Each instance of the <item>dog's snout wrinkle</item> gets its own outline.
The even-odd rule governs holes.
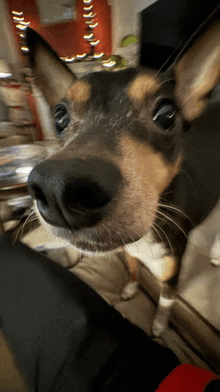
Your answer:
[[[38,209],[45,221],[54,226],[58,226],[77,230],[86,227],[90,227],[99,222],[106,213],[108,206],[116,194],[121,181],[121,177],[119,169],[111,163],[100,159],[91,158],[86,160],[80,159],[63,160],[59,159],[49,159],[41,163],[34,168],[29,176],[28,185],[29,191],[33,198],[36,199]]]

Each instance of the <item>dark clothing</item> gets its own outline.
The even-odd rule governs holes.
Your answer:
[[[16,357],[21,370],[35,391],[45,391],[58,392],[62,391],[87,392],[112,391],[142,392],[155,391],[159,384],[179,362],[171,351],[150,340],[143,331],[133,325],[105,302],[102,298],[70,272],[59,266],[20,243],[13,246],[7,235],[0,235],[0,305],[1,327],[7,338]]]

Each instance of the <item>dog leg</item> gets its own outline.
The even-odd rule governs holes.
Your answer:
[[[164,268],[164,272],[161,276],[159,280],[161,281],[161,290],[157,310],[153,321],[152,330],[152,337],[160,337],[166,329],[168,324],[170,312],[175,300],[176,290],[176,286],[168,283],[168,281],[174,277],[176,273],[177,269],[177,261],[171,256],[165,256],[163,259]]]
[[[167,328],[170,314],[170,311],[174,303],[175,299],[175,288],[171,286],[169,286],[169,284],[164,283],[163,282],[162,287],[160,294],[157,310],[153,321],[152,328],[152,336],[153,338],[157,338],[161,336],[166,329]]]
[[[137,278],[139,266],[139,260],[135,257],[132,256],[127,253],[125,253],[127,261],[131,279],[131,282],[128,283],[123,290],[121,295],[122,299],[127,300],[133,297],[135,294],[138,288],[138,283]]]

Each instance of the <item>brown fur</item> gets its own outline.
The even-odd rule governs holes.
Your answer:
[[[182,153],[185,125],[183,119],[190,120],[199,115],[207,101],[205,97],[215,86],[219,77],[220,61],[218,38],[220,30],[220,22],[213,27],[209,27],[202,37],[202,42],[199,37],[174,65],[174,72],[163,75],[154,75],[151,70],[139,69],[129,69],[113,73],[105,72],[91,74],[77,81],[60,59],[37,34],[29,29],[29,44],[36,81],[43,91],[49,104],[53,107],[64,99],[66,106],[67,116],[70,120],[65,128],[59,132],[60,151],[51,158],[57,160],[64,173],[68,172],[67,187],[71,178],[71,165],[76,160],[89,163],[91,159],[96,159],[109,167],[114,166],[120,172],[121,181],[114,195],[101,211],[102,217],[93,226],[85,225],[74,229],[74,217],[82,214],[81,207],[73,213],[62,202],[62,197],[48,204],[46,219],[51,222],[50,227],[59,236],[66,238],[81,249],[103,251],[111,250],[123,245],[140,239],[152,226],[156,218],[158,203],[164,192],[178,174],[184,157]],[[47,161],[42,175],[36,174],[35,178],[41,179],[39,195],[49,194],[47,172]],[[166,114],[166,105],[172,109],[164,120],[175,118],[172,125],[167,127],[156,118],[155,114],[163,117],[163,112],[158,113],[161,102]],[[62,183],[64,180],[61,171],[58,177],[53,174],[57,185],[63,193]],[[181,258],[183,249],[182,238],[178,238],[181,250],[179,254]],[[93,211],[87,209],[84,217],[88,212],[92,217]],[[96,173],[92,172],[92,180],[96,180]],[[50,66],[49,71],[45,65],[46,61]],[[33,179],[33,193],[36,184]],[[55,221],[50,220],[51,212]],[[76,188],[79,196],[80,189]],[[53,193],[54,199],[58,196]]]
[[[141,186],[145,195],[149,189],[154,189],[156,194],[158,195],[166,189],[174,177],[179,171],[182,158],[181,157],[181,153],[172,164],[167,163],[161,153],[155,152],[149,144],[145,143],[141,143],[130,137],[124,137],[121,142],[123,150],[123,161],[121,167],[123,172],[129,179],[130,183],[134,182],[138,188],[138,182]]]
[[[89,100],[91,92],[91,88],[89,84],[85,81],[77,80],[73,85],[67,92],[67,98],[78,104],[83,104],[87,102]]]
[[[158,79],[155,78],[155,74],[154,74],[149,71],[147,73],[143,72],[138,75],[131,84],[128,88],[127,94],[134,102],[134,103],[139,105],[148,97],[156,93],[159,87],[159,83]]]

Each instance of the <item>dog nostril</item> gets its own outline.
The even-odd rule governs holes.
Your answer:
[[[34,198],[35,196],[36,201],[41,202],[41,205],[44,207],[48,207],[48,202],[43,192],[40,187],[36,185],[32,185],[32,191],[34,194]]]
[[[64,205],[68,207],[68,209],[74,209],[83,211],[84,210],[101,208],[105,206],[109,203],[111,199],[111,195],[107,193],[104,189],[94,182],[81,179],[78,179],[68,186],[66,186],[63,195],[63,201]]]

